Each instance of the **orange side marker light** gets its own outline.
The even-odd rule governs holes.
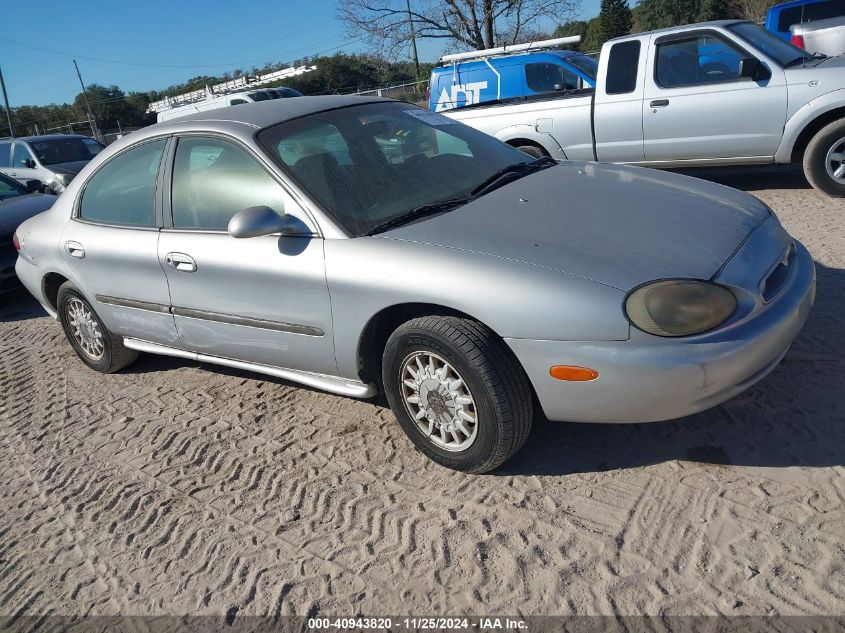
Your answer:
[[[576,366],[562,365],[551,366],[549,372],[552,377],[559,380],[570,381],[591,381],[598,378],[599,372],[594,369]]]

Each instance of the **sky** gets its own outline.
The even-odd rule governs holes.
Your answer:
[[[201,74],[216,75],[239,68],[260,66],[269,61],[286,62],[307,56],[343,51],[348,53],[367,52],[366,41],[347,32],[344,24],[336,18],[336,0],[110,0],[65,1],[42,0],[34,14],[29,2],[5,2],[0,30],[0,63],[11,107],[70,102],[81,91],[72,60],[76,58],[85,84],[117,85],[126,92],[160,90]],[[434,61],[442,52],[442,44],[423,40],[417,44],[421,61]],[[599,0],[582,0],[580,17],[587,18],[597,15]],[[554,21],[539,25],[541,29],[554,30]]]

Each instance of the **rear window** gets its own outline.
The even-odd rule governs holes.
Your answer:
[[[606,83],[606,94],[625,94],[633,92],[636,87],[641,44],[639,39],[615,44],[611,47],[609,55]]]
[[[807,4],[782,10],[779,15],[778,22],[778,31],[787,33],[792,25],[800,23],[831,18],[845,15],[845,0],[824,0],[826,1]]]

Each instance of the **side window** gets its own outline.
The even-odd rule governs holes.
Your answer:
[[[179,140],[174,160],[171,201],[174,228],[226,230],[231,217],[240,210],[253,206],[264,205],[280,212],[284,210],[283,191],[278,183],[245,151],[236,145],[220,139],[187,137]]]
[[[11,152],[11,143],[0,143],[0,168],[7,168],[11,166],[10,160]]]
[[[234,105],[245,104],[249,102],[243,99],[234,99],[230,101],[230,105]]]
[[[558,90],[574,90],[578,88],[578,77],[572,72],[556,64],[544,63],[532,63],[525,66],[526,83],[530,89],[536,92],[552,92]]]
[[[12,167],[21,168],[26,166],[27,161],[33,160],[32,155],[27,146],[21,143],[15,143],[12,158]]]
[[[740,60],[744,57],[743,53],[724,40],[710,35],[702,35],[693,38],[658,44],[657,49],[655,75],[657,83],[665,88],[716,83],[736,80],[738,76]]]
[[[155,196],[157,175],[166,140],[162,139],[143,144],[119,155],[105,164],[87,183],[83,190],[79,213],[80,218],[94,222],[120,225],[150,227],[155,226]]]
[[[626,94],[634,92],[636,88],[641,45],[640,40],[632,40],[612,45],[609,55],[606,82],[606,94]]]

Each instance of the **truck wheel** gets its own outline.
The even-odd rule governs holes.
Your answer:
[[[58,313],[63,330],[72,347],[82,361],[89,367],[101,373],[113,373],[132,363],[138,357],[138,352],[124,347],[122,338],[110,332],[102,322],[86,299],[79,292],[69,280],[59,288],[57,297]]]
[[[837,197],[845,197],[845,120],[838,120],[829,124],[816,133],[808,145],[804,154],[803,167],[805,175],[812,186],[827,195]]]
[[[408,321],[395,330],[387,342],[383,357],[383,380],[387,399],[402,428],[419,450],[435,462],[452,469],[475,473],[484,473],[497,467],[518,451],[527,439],[532,423],[532,394],[525,374],[508,348],[492,331],[475,321],[451,316],[426,316]]]
[[[529,155],[536,159],[545,157],[550,155],[544,150],[540,147],[533,145],[521,145],[516,148]]]

